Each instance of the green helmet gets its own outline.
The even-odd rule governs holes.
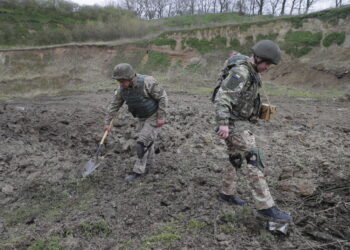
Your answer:
[[[112,79],[121,80],[119,79],[131,80],[136,74],[131,65],[126,63],[122,63],[116,65],[113,71],[112,78]]]
[[[252,47],[253,54],[265,60],[269,61],[274,64],[278,64],[281,58],[281,52],[279,46],[275,43],[269,40],[262,40],[258,42]]]

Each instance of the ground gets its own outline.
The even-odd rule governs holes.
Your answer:
[[[272,194],[278,206],[292,215],[294,220],[286,236],[267,231],[264,222],[257,219],[243,167],[240,172],[238,195],[248,201],[247,205],[239,207],[219,202],[216,197],[221,185],[222,169],[228,163],[223,142],[213,132],[215,127],[213,109],[207,93],[173,91],[169,89],[169,114],[157,144],[156,164],[149,171],[147,175],[130,184],[125,183],[124,178],[131,171],[135,157],[132,150],[135,134],[136,121],[123,108],[112,131],[108,136],[101,158],[102,165],[87,178],[80,177],[84,165],[92,156],[103,133],[103,120],[106,107],[112,96],[112,90],[104,90],[93,92],[74,92],[51,97],[41,96],[29,99],[14,99],[0,102],[0,136],[2,143],[0,150],[0,249],[265,249],[350,249],[350,194],[349,190],[350,140],[349,101],[337,98],[313,98],[279,95],[271,96],[270,101],[279,108],[277,115],[272,121],[261,121],[255,125],[247,125],[257,136],[259,146],[264,152],[267,167],[265,171]]]

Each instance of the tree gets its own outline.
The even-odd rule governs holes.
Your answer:
[[[271,14],[274,15],[277,13],[277,7],[279,4],[280,0],[269,0],[269,2],[271,6]]]
[[[342,0],[335,0],[335,7],[337,8],[342,6]]]
[[[282,0],[281,10],[280,14],[282,17],[285,13],[285,7],[287,0]]]
[[[256,2],[258,6],[259,10],[258,8],[258,15],[262,15],[263,9],[265,2],[265,0],[256,0]]]

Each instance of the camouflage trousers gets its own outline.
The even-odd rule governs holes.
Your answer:
[[[247,167],[244,172],[246,172],[248,180],[249,181],[256,209],[265,209],[274,206],[274,201],[270,193],[268,185],[266,181],[264,173],[260,169],[253,165],[249,164],[242,164],[242,168],[244,165],[248,166]],[[230,132],[229,137],[225,140],[227,147],[229,155],[240,154],[243,158],[245,163],[246,163],[245,156],[248,152],[250,148],[256,148],[255,136],[248,130],[240,131],[235,131],[234,127],[230,125]],[[225,169],[223,179],[223,184],[221,192],[227,195],[235,195],[236,191],[236,186],[237,172],[240,169],[236,169],[232,164],[228,164]]]
[[[156,121],[157,117],[156,114],[155,114],[150,117],[145,119],[139,119],[137,128],[138,132],[137,138],[137,142],[141,142],[146,147],[146,151],[142,158],[137,158],[137,159],[134,165],[133,172],[141,174],[145,173],[146,167],[152,167],[154,163],[154,143],[157,138],[159,132],[159,128],[157,127],[156,126]]]

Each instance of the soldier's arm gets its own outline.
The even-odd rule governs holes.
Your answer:
[[[157,101],[158,101],[158,109],[157,118],[160,119],[165,120],[166,116],[166,111],[168,103],[168,98],[166,93],[163,87],[160,86],[156,79],[150,76],[145,78],[145,87],[146,91],[149,96]]]
[[[124,99],[122,98],[120,88],[119,88],[114,92],[113,99],[110,103],[107,109],[107,113],[105,119],[105,125],[111,124],[110,123],[114,116],[115,117],[117,113],[122,106],[124,102]]]
[[[216,119],[217,125],[221,126],[222,125],[228,125],[230,117],[233,118],[232,111],[239,103],[238,102],[239,100],[245,85],[249,79],[249,72],[246,68],[238,67],[230,71],[230,73],[222,83],[217,95],[215,102]]]

